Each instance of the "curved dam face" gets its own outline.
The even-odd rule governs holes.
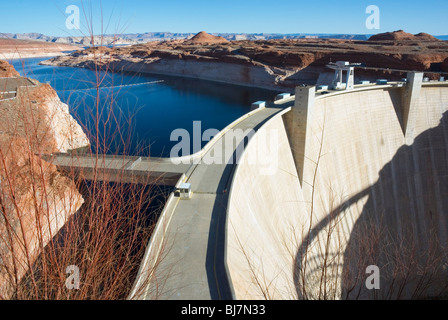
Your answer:
[[[227,227],[227,262],[229,274],[234,288],[235,298],[240,299],[293,299],[295,295],[294,285],[291,276],[295,270],[293,265],[296,247],[291,241],[294,228],[300,220],[300,216],[306,209],[289,143],[282,116],[277,116],[262,127],[248,144],[241,158],[233,179],[228,206]],[[272,159],[272,166],[260,165],[254,165],[252,159],[269,154],[279,156]]]
[[[235,172],[227,210],[226,262],[235,299],[367,299],[426,298],[446,294],[448,283],[447,265],[448,187],[448,86],[444,84],[423,85],[417,76],[404,87],[375,86],[318,96],[314,95],[314,88],[297,88],[295,105],[290,112],[270,120],[257,133],[249,143]],[[271,165],[272,169],[268,174],[260,174],[260,168],[250,163],[249,158],[277,150],[278,157]],[[275,144],[267,138],[267,143],[256,143],[265,136],[276,135]]]

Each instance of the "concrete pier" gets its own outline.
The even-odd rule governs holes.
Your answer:
[[[288,128],[288,134],[292,152],[296,166],[300,183],[303,184],[303,177],[305,162],[305,157],[307,145],[307,141],[309,141],[310,126],[313,118],[315,94],[315,86],[308,86],[306,87],[296,87],[295,92],[295,103],[288,117],[292,117],[289,121],[290,125]]]
[[[417,102],[418,100],[422,86],[423,80],[423,72],[408,72],[407,75],[407,81],[405,86],[403,87],[401,101],[402,99],[402,111],[403,127],[407,146],[413,143],[415,137],[414,132],[415,126],[420,114],[425,111],[421,109],[425,107]]]

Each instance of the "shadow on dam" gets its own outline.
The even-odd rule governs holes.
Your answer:
[[[302,241],[295,257],[294,283],[298,297],[304,299],[309,298],[304,287],[303,269],[306,265],[304,258],[310,243],[318,239],[318,235],[334,227],[334,222],[349,218],[352,211],[356,211],[355,204],[366,196],[368,197],[359,215],[351,214],[356,218],[348,239],[334,249],[341,257],[338,264],[339,277],[336,283],[341,299],[421,299],[446,297],[448,286],[448,251],[447,247],[448,209],[448,112],[445,112],[438,126],[425,131],[415,138],[413,144],[400,147],[390,162],[385,165],[379,173],[379,178],[373,185],[359,192],[327,214],[325,219],[316,224]],[[329,274],[323,270],[312,271],[324,285],[319,290],[324,290],[325,283],[331,282]],[[372,265],[378,267],[377,287],[368,289],[366,283],[373,284],[376,280],[368,276],[374,274],[365,270]],[[311,255],[308,260],[323,258]],[[319,298],[325,298],[325,294],[320,291]]]

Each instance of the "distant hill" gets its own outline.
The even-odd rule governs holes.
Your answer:
[[[431,35],[423,32],[413,35],[415,34],[408,33],[403,31],[404,30],[399,30],[397,31],[389,32],[376,34],[372,36],[367,40],[370,41],[404,41],[408,40],[417,41],[434,41],[438,40],[438,39]]]
[[[400,30],[391,32],[374,35],[368,34],[322,34],[300,33],[287,34],[271,33],[210,33],[211,36],[221,37],[226,40],[232,41],[245,40],[264,40],[287,39],[308,39],[306,38],[355,40],[364,41],[370,39],[382,38],[384,40],[399,40],[408,37],[413,37],[417,40],[434,40],[433,36],[423,33],[415,35]],[[148,32],[143,33],[132,33],[117,35],[113,35],[109,34],[102,37],[96,35],[94,38],[95,45],[109,45],[114,44],[121,45],[145,43],[151,41],[166,41],[173,40],[190,39],[194,37],[196,33],[149,32]],[[6,33],[0,33],[0,38],[31,40],[87,46],[91,45],[91,37],[63,37],[49,36],[39,33],[26,33],[22,34]],[[434,37],[440,40],[448,40],[448,35],[440,35]]]
[[[95,45],[107,45],[116,44],[118,45],[143,43],[151,41],[161,41],[185,39],[191,39],[197,34],[193,33],[182,33],[160,32],[147,32],[143,33],[133,33],[117,35],[94,36],[94,41]],[[211,33],[212,36],[221,37],[226,40],[232,41],[239,40],[263,40],[286,39],[323,38],[321,39],[341,39],[364,40],[368,40],[368,35],[350,34],[309,34],[303,33],[289,34],[267,33]],[[61,37],[49,36],[39,33],[26,33],[22,34],[6,33],[0,33],[0,38],[18,39],[27,40],[35,40],[49,42],[80,45],[87,46],[91,45],[91,37]]]
[[[38,40],[50,42],[53,37],[47,36],[43,34],[39,33],[26,33],[22,34],[4,33],[0,33],[0,37],[3,38],[15,39],[22,40]]]
[[[188,42],[193,44],[208,43],[227,43],[230,41],[220,36],[211,35],[204,31],[202,31],[197,34],[188,40]]]

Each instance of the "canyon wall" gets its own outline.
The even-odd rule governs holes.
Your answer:
[[[185,77],[238,85],[256,87],[272,90],[290,90],[294,83],[298,79],[289,79],[296,72],[283,70],[275,69],[265,65],[248,65],[228,62],[214,62],[187,60],[181,60],[162,59],[151,62],[147,62],[133,63],[125,61],[111,63],[111,70],[118,70]]]
[[[3,33],[0,39],[0,59],[20,59],[32,57],[48,57],[61,55],[65,52],[68,52],[79,49],[81,47],[72,45],[59,43],[55,43],[40,41],[27,40],[23,39],[23,40],[7,38],[3,38],[4,34]]]
[[[80,208],[84,201],[74,182],[57,171],[56,166],[42,159],[39,155],[66,151],[89,146],[89,141],[82,129],[69,113],[68,106],[62,103],[53,89],[48,84],[41,84],[36,81],[19,78],[17,73],[12,72],[13,68],[6,63],[2,63],[3,73],[1,92],[5,88],[15,88],[15,97],[0,100],[0,232],[1,236],[0,241],[0,298],[13,298],[17,284],[30,269],[47,244],[75,212]]]

